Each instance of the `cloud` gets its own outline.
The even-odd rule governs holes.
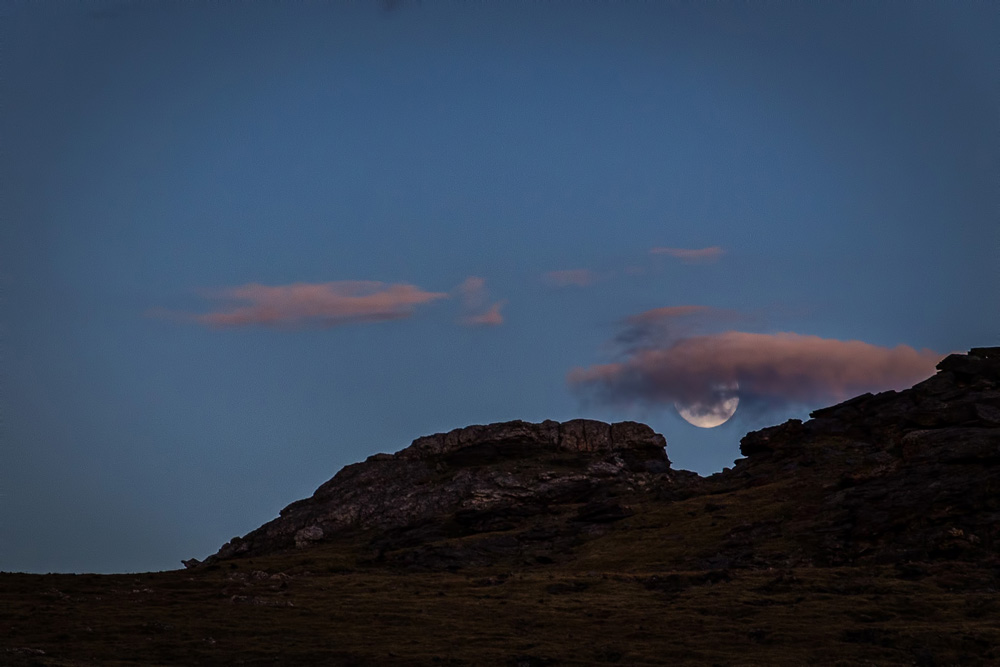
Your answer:
[[[697,313],[712,312],[714,309],[708,306],[696,305],[684,305],[682,306],[670,306],[651,309],[629,317],[625,320],[629,325],[636,326],[646,326],[672,320],[681,317],[685,317]]]
[[[416,306],[449,297],[444,293],[428,292],[410,284],[388,284],[371,281],[342,281],[315,284],[297,283],[288,285],[268,286],[254,283],[209,292],[208,297],[246,303],[240,306],[205,314],[191,316],[197,322],[215,328],[238,327],[259,325],[292,327],[315,326],[334,326],[352,323],[385,321],[410,317]]]
[[[465,326],[499,326],[505,321],[500,311],[507,301],[499,301],[492,304],[484,311],[488,302],[488,292],[483,278],[476,276],[468,276],[454,291],[459,297],[466,314],[459,319],[459,323]]]
[[[491,305],[489,309],[485,312],[480,314],[467,316],[461,319],[461,323],[467,326],[498,326],[504,323],[504,318],[500,311],[506,302],[500,301]]]
[[[482,307],[486,300],[486,295],[485,280],[477,276],[468,276],[455,290],[462,301],[463,306],[470,309],[476,309]]]
[[[597,276],[591,271],[587,269],[573,269],[571,270],[560,270],[547,272],[543,276],[543,280],[550,285],[559,288],[572,286],[583,287],[589,286],[593,284],[597,281]]]
[[[709,247],[696,249],[672,248],[668,247],[655,247],[650,250],[650,254],[665,255],[680,259],[686,263],[691,263],[712,262],[717,260],[724,254],[724,250],[718,246],[713,246]]]
[[[860,393],[906,387],[933,374],[935,365],[944,355],[928,350],[919,351],[905,345],[888,348],[857,341],[843,341],[793,333],[764,334],[731,331],[723,333],[686,337],[660,346],[631,350],[621,362],[574,369],[568,374],[568,383],[576,390],[593,394],[600,401],[613,404],[643,404],[657,406],[674,404],[711,403],[717,401],[718,388],[738,383],[740,399],[766,409],[844,399]]]
[[[615,342],[630,350],[653,347],[662,347],[666,341],[674,340],[722,323],[748,319],[745,315],[729,310],[700,305],[683,305],[656,308],[633,315],[624,320],[622,330],[615,338]]]

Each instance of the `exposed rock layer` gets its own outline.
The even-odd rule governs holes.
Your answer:
[[[561,423],[549,420],[537,424],[518,420],[487,425],[474,425],[416,439],[411,446],[396,454],[401,458],[416,459],[446,455],[473,448],[498,451],[528,448],[536,451],[540,449],[557,449],[569,452],[606,452],[647,449],[655,451],[665,449],[666,443],[664,438],[645,425],[634,422],[621,422],[610,424],[593,420],[579,419]]]
[[[259,554],[292,547],[301,548],[353,529],[376,529],[384,531],[412,526],[435,519],[442,523],[450,517],[467,524],[504,524],[503,514],[525,515],[549,512],[551,507],[591,500],[599,487],[622,486],[636,488],[653,483],[669,484],[670,472],[664,438],[645,425],[633,422],[607,423],[583,419],[564,422],[546,421],[538,424],[519,421],[473,426],[419,438],[397,454],[375,454],[364,462],[347,466],[309,498],[293,503],[282,510],[279,517],[242,538],[235,538],[218,551],[217,558]]]

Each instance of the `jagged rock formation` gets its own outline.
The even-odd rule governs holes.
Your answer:
[[[600,489],[641,488],[652,484],[669,485],[671,476],[664,438],[644,425],[633,422],[608,423],[583,419],[564,422],[547,421],[537,424],[520,421],[471,426],[420,438],[396,454],[375,454],[363,462],[346,467],[309,497],[283,508],[279,517],[242,538],[235,538],[218,551],[216,558],[261,554],[292,547],[300,548],[352,530],[367,529],[390,531],[436,522],[434,534],[493,530],[510,524],[510,518],[552,513],[556,507],[597,500]],[[578,514],[582,522],[601,523],[625,512],[618,505],[597,503]]]
[[[691,541],[692,546],[674,566],[699,569],[921,562],[944,558],[983,562],[1000,560],[1000,348],[979,348],[943,359],[936,375],[907,390],[868,394],[814,412],[806,423],[798,420],[747,434],[740,443],[744,457],[731,469],[707,478],[670,468],[663,437],[637,422],[610,424],[587,420],[533,424],[519,421],[464,428],[420,438],[395,455],[380,454],[345,468],[308,498],[288,505],[279,517],[242,538],[234,538],[209,560],[258,555],[299,548],[365,530],[370,562],[391,562],[432,569],[494,564],[506,558],[523,563],[569,557],[576,546],[610,532],[619,521],[638,512],[650,513],[683,499],[724,497],[758,488],[756,517],[736,523],[724,512],[715,512],[711,526],[731,526],[718,538]],[[773,486],[776,499],[764,500]]]
[[[860,395],[840,404],[811,412],[812,419],[804,424],[799,420],[791,420],[781,425],[750,433],[741,440],[741,452],[748,457],[758,454],[802,452],[819,437],[838,436],[846,438],[863,437],[872,445],[900,445],[904,439],[908,442],[906,458],[912,459],[918,450],[932,454],[919,444],[927,438],[941,442],[950,441],[952,446],[933,448],[933,454],[952,460],[971,456],[975,459],[991,460],[999,455],[988,448],[967,450],[971,431],[941,431],[941,429],[993,429],[1000,426],[1000,348],[974,348],[966,355],[952,354],[937,364],[939,373],[907,390]]]
[[[951,354],[937,365],[939,373],[907,390],[861,395],[835,406],[814,411],[806,423],[796,420],[747,434],[741,442],[742,459],[726,477],[725,484],[762,485],[787,476],[812,480],[797,493],[798,511],[784,522],[759,530],[756,539],[794,534],[802,560],[831,564],[864,562],[893,563],[942,559],[995,560],[1000,546],[1000,348],[974,348],[966,355]]]

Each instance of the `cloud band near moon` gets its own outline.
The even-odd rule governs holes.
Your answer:
[[[713,388],[739,383],[741,401],[764,411],[790,405],[842,400],[859,393],[903,388],[932,375],[936,364],[944,355],[903,345],[889,348],[858,341],[844,341],[794,333],[765,334],[730,331],[725,333],[691,336],[655,345],[629,349],[620,362],[573,369],[568,376],[568,384],[576,391],[604,403],[622,405],[670,406],[674,404],[709,403],[715,400]]]

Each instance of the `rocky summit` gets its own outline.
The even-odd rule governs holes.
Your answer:
[[[343,469],[308,498],[290,504],[273,520],[180,571],[124,575],[31,575],[0,572],[0,665],[502,665],[516,667],[551,665],[1000,665],[1000,348],[977,348],[942,359],[935,375],[909,389],[862,396],[744,436],[736,465],[706,478],[670,467],[664,438],[642,424],[588,421],[509,422],[469,427],[419,438],[396,454],[379,454]]]
[[[538,424],[518,421],[472,426],[419,438],[397,454],[376,454],[363,462],[346,467],[313,494],[282,509],[280,517],[243,537],[231,540],[209,561],[237,556],[260,555],[291,547],[302,548],[359,529],[382,531],[376,541],[384,546],[404,532],[412,542],[417,531],[423,540],[466,532],[502,532],[532,516],[558,515],[572,507],[576,524],[604,523],[625,515],[626,510],[609,499],[626,490],[669,487],[676,474],[670,470],[663,437],[645,425],[632,422],[608,423],[581,419],[561,423],[549,420]],[[469,564],[470,553],[453,554],[454,564]]]

